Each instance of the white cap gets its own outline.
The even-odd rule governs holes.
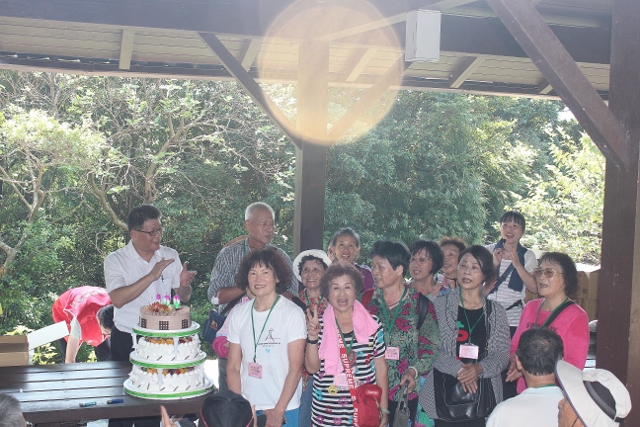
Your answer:
[[[602,369],[595,369],[583,371],[562,360],[556,364],[556,375],[566,395],[569,402],[586,427],[618,427],[620,421],[626,417],[631,409],[631,402],[629,393],[623,383],[612,372]]]
[[[300,269],[300,264],[303,258],[307,256],[312,256],[316,258],[321,259],[325,264],[327,268],[331,263],[330,259],[324,251],[315,249],[306,250],[298,254],[292,263],[293,267],[293,272],[297,279],[301,282]]]

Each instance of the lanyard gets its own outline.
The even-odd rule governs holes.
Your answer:
[[[566,297],[565,300],[552,311],[549,317],[553,316],[556,311],[566,303],[569,299],[570,298]],[[541,310],[542,304],[543,306],[544,300],[543,303],[541,303],[538,309],[535,321],[535,325],[538,326],[538,318]]]
[[[307,289],[304,290],[304,294],[307,304],[307,305],[310,309],[311,305],[311,299],[309,298]],[[324,298],[321,294],[320,297],[318,300],[317,307],[321,307],[320,306]]]
[[[390,337],[393,326],[399,314],[403,304],[403,302],[408,291],[408,288],[405,286],[402,296],[399,301],[398,304],[394,310],[393,317],[391,317],[388,307],[384,299],[384,293],[383,295],[383,299],[382,303],[383,311],[385,319],[385,337]]]
[[[255,303],[255,298],[252,304],[251,316],[254,344],[254,351],[253,362],[256,363],[257,347],[260,339],[268,322],[270,316],[272,312],[280,297],[279,294],[270,309],[266,319],[259,336],[257,340],[256,340],[254,320],[254,316],[253,314]]]
[[[461,289],[459,292],[463,310],[467,323],[468,328],[469,326],[469,334],[468,343],[471,343],[471,339],[472,333],[475,328],[479,322],[485,315],[484,303],[483,306],[483,310],[482,314],[474,324],[472,327],[471,325],[467,315],[467,312],[464,306],[464,300],[461,293]]]
[[[345,337],[337,320],[336,318],[336,324],[338,328],[340,335],[341,338],[343,343],[346,343],[346,341]],[[346,352],[348,356],[349,355],[353,346],[353,342],[355,338],[356,337],[352,337],[352,339],[350,343],[346,348]],[[345,346],[347,345],[345,344],[344,344]]]

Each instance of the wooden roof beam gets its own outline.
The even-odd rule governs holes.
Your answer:
[[[262,43],[259,39],[251,38],[247,43],[244,51],[242,55],[242,59],[241,64],[244,69],[248,71],[254,62],[259,52]]]
[[[571,56],[545,22],[529,0],[486,0],[491,7],[523,49],[542,73],[547,82],[552,85],[555,91],[570,109],[598,147],[609,160],[618,167],[628,168],[630,160],[624,131],[621,124],[609,109]]]
[[[350,108],[336,124],[329,130],[328,139],[331,141],[337,141],[362,115],[369,108],[393,85],[398,83],[400,78],[406,69],[411,64],[404,61],[404,55],[402,55],[376,83],[364,92],[354,106]]]
[[[373,48],[369,49],[363,49],[359,51],[360,55],[356,56],[356,58],[351,62],[347,68],[348,74],[345,80],[348,82],[355,82],[358,78],[364,69],[369,63],[371,59],[376,55],[377,49]]]
[[[301,138],[296,130],[296,126],[291,122],[273,102],[254,79],[248,73],[237,60],[219,40],[214,34],[204,33],[198,33],[202,39],[216,55],[230,74],[242,85],[251,97],[260,107],[274,122],[293,143],[299,148],[301,144]]]
[[[451,75],[448,82],[450,88],[459,88],[468,78],[473,72],[475,68],[480,65],[483,61],[483,57],[466,57],[457,68],[455,72]]]
[[[133,49],[134,35],[135,35],[134,30],[130,29],[124,29],[122,33],[122,37],[121,42],[119,60],[119,69],[126,70],[130,69],[131,62]]]

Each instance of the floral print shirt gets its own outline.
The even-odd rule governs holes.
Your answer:
[[[425,375],[431,368],[435,359],[440,339],[435,310],[433,304],[429,304],[427,315],[421,328],[417,330],[419,315],[418,310],[419,292],[409,286],[407,294],[402,302],[402,306],[397,317],[389,331],[386,322],[383,293],[381,289],[375,289],[367,308],[371,314],[379,317],[383,326],[386,347],[399,347],[399,360],[393,360],[387,359],[389,382],[389,399],[397,401],[399,396],[399,384],[403,376],[410,367],[416,367],[420,376]],[[417,392],[413,391],[409,396],[410,400],[417,398]],[[390,310],[392,314],[395,310]]]

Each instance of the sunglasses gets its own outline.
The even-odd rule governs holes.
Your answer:
[[[562,273],[550,268],[541,269],[543,268],[537,268],[532,271],[533,276],[535,277],[539,277],[543,276],[548,279],[550,279],[554,277],[554,276],[558,274],[562,275]]]

